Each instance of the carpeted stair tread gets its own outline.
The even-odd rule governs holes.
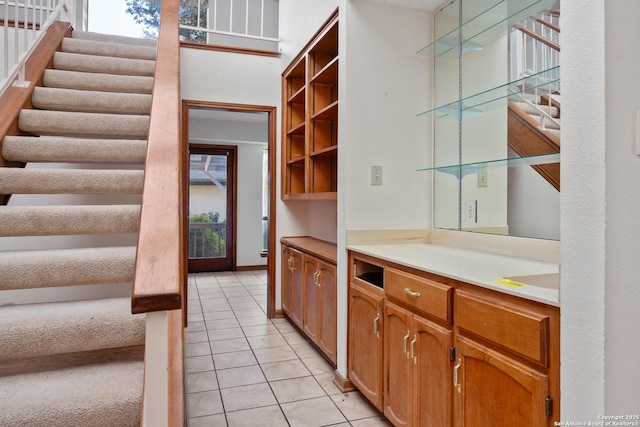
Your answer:
[[[127,283],[133,281],[136,251],[136,246],[85,248],[9,251],[0,251],[0,290],[24,289],[110,283]]]
[[[62,194],[117,193],[138,194],[142,193],[144,172],[142,170],[72,169],[11,168],[0,168],[0,194]]]
[[[140,345],[144,344],[145,326],[145,316],[131,314],[131,299],[127,297],[86,300],[0,306],[0,360],[25,358],[38,356],[71,353]]]
[[[37,135],[42,135],[90,137],[136,138],[147,138],[149,123],[149,115],[133,115],[55,111],[39,110],[23,110],[19,114],[19,126],[22,131]]]
[[[105,113],[118,114],[136,114],[149,115],[151,108],[151,95],[147,94],[137,94],[81,90],[60,88],[39,87],[35,87],[32,96],[32,103],[34,107],[40,109],[64,111]]]
[[[144,363],[139,361],[121,362],[64,369],[55,371],[0,377],[0,399],[2,406],[0,413],[0,426],[54,427],[127,427],[140,426],[141,403]]]
[[[91,41],[106,42],[143,46],[157,47],[157,41],[152,39],[135,38],[126,36],[114,35],[84,31],[74,30],[72,34],[73,39],[93,40]]]
[[[14,237],[19,236],[41,236],[95,234],[120,233],[138,233],[140,205],[71,205],[69,206],[0,206],[0,236]]]
[[[144,163],[146,155],[146,140],[100,139],[91,139],[49,136],[34,137],[20,136],[5,136],[2,145],[2,155],[6,160],[24,162],[106,162],[129,163]]]
[[[560,128],[560,124],[548,119],[543,120],[540,116],[531,115],[532,118],[537,122],[539,126],[545,130],[555,129],[559,130]],[[559,119],[555,119],[558,120],[559,123]]]
[[[153,76],[155,67],[155,61],[135,59],[105,57],[93,55],[87,55],[63,52],[55,52],[53,59],[53,68],[64,70],[122,75]]]
[[[155,60],[156,54],[156,48],[151,46],[136,45],[128,44],[122,44],[113,42],[89,40],[84,40],[80,38],[71,38],[67,37],[63,39],[61,47],[63,52],[76,53],[90,55],[104,56],[135,59]]]
[[[49,87],[64,88],[82,90],[91,90],[109,92],[136,93],[151,94],[153,86],[153,77],[145,76],[137,76],[119,75],[95,73],[52,69],[48,69],[44,71],[43,82],[44,86]]]
[[[547,105],[543,105],[539,104],[534,106],[526,102],[515,102],[516,105],[526,113],[530,115],[541,115],[543,112],[555,118],[558,117],[559,112],[557,107]]]

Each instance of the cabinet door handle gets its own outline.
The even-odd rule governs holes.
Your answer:
[[[417,365],[417,357],[415,356],[414,349],[415,344],[417,340],[417,335],[418,334],[414,335],[413,339],[410,343],[410,358],[412,358],[415,366],[416,363]]]
[[[380,319],[380,315],[379,312],[373,322],[373,329],[374,333],[376,336],[376,338],[379,338],[379,334],[378,323]]]
[[[420,297],[421,294],[419,292],[415,291],[413,291],[409,288],[404,288],[404,293],[410,296],[415,297]]]
[[[455,366],[454,365],[453,376],[453,385],[456,389],[458,393],[461,393],[461,385],[458,381],[458,372],[461,365],[461,358],[459,358]]]
[[[408,329],[407,332],[403,339],[403,351],[406,355],[408,360],[409,356],[407,349],[407,341],[410,335],[410,331]]]
[[[314,274],[314,285],[315,283],[316,287],[320,287],[320,283],[319,278],[321,273],[318,269]]]

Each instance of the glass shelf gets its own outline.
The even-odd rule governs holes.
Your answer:
[[[523,95],[538,92],[543,92],[539,94],[546,94],[559,91],[560,86],[559,71],[559,65],[550,69],[534,74],[529,75],[520,79],[508,83],[432,109],[426,111],[416,115],[419,116],[424,116],[434,112],[441,114],[438,118],[447,116],[452,117],[458,120],[480,115],[484,112],[505,105],[505,102],[513,98],[513,100],[520,100]]]
[[[501,0],[465,20],[461,26],[440,37],[417,52],[417,54],[436,57],[457,58],[460,53],[464,54],[470,51],[478,50],[505,35],[510,27],[528,17],[544,9],[549,8],[554,4],[556,0]],[[461,38],[459,32],[463,33]]]
[[[531,166],[551,164],[560,162],[560,153],[541,154],[523,157],[517,157],[469,163],[423,168],[416,170],[419,172],[428,171],[432,171],[450,174],[459,179],[463,178],[468,175],[475,174],[486,168],[495,168],[514,167]]]

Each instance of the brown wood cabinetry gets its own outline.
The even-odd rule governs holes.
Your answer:
[[[325,24],[283,73],[283,136],[282,199],[335,199],[337,195],[337,164],[338,88],[338,18],[336,12]]]
[[[337,348],[336,249],[334,244],[307,237],[282,238],[282,304],[283,310],[308,338],[335,366],[337,362]]]
[[[358,285],[352,280],[349,292],[348,357],[348,376],[351,382],[359,389],[362,394],[380,410],[382,410],[383,381],[383,308],[384,294],[382,290],[368,285]]]
[[[302,252],[288,246],[282,245],[282,306],[283,310],[298,327],[302,328],[303,324],[303,262],[304,256]]]
[[[437,426],[476,427],[494,425],[549,427],[559,420],[559,309],[554,307],[437,276],[365,255],[349,253],[350,285],[348,332],[348,372],[350,380],[396,426]],[[375,286],[363,280],[372,270],[378,269],[378,275],[385,278]]]
[[[469,427],[482,426],[488,423],[495,425],[516,425],[526,427],[551,426],[559,417],[559,309],[550,306],[461,284],[456,290],[455,319],[457,328],[456,341],[456,363],[454,367],[454,399],[455,425]]]

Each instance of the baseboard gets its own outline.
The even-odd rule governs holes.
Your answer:
[[[252,266],[236,266],[235,272],[236,271],[252,271],[265,270],[267,269],[267,265],[256,265]]]
[[[136,346],[104,349],[54,355],[48,355],[6,360],[0,365],[0,376],[11,375],[60,369],[65,368],[120,361],[144,360],[144,345],[138,345]]]
[[[354,391],[356,389],[352,382],[347,378],[345,378],[336,370],[334,373],[334,377],[333,382],[334,384],[342,393]]]

